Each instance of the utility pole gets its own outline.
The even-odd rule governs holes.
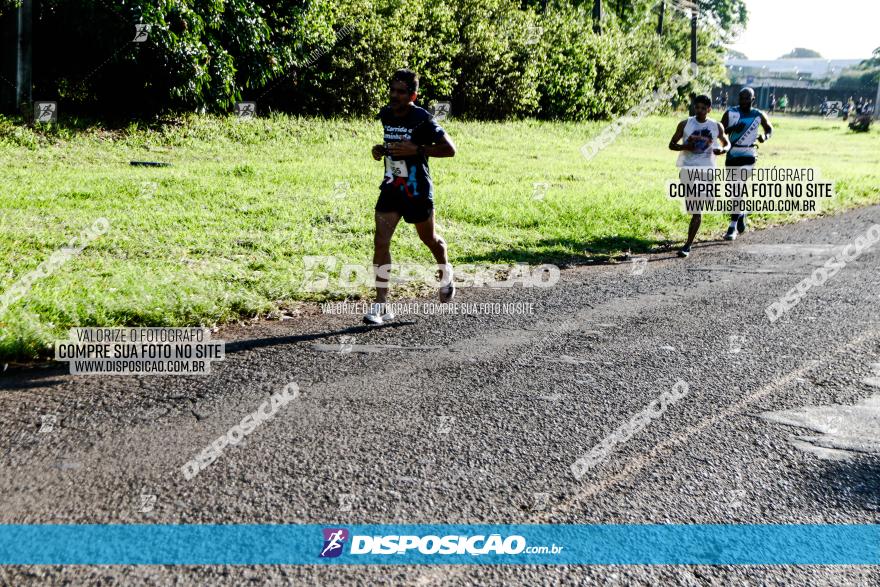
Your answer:
[[[593,20],[593,31],[597,34],[601,34],[601,19],[602,15],[601,0],[594,0],[592,16]]]
[[[697,62],[697,8],[695,4],[692,9],[691,16],[691,63],[696,64]]]
[[[662,37],[663,34],[663,28],[665,8],[665,0],[661,0],[659,8],[659,15],[657,29],[657,34]]]
[[[15,92],[15,105],[17,112],[29,107],[32,100],[31,92],[32,88],[32,0],[22,0],[21,6],[17,9],[16,22]]]

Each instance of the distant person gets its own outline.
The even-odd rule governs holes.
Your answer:
[[[872,114],[863,108],[863,112],[857,116],[854,116],[852,121],[849,124],[849,128],[858,132],[869,132],[872,121]]]
[[[783,94],[783,96],[779,99],[778,104],[778,105],[780,112],[785,112],[788,106],[789,99],[788,98],[787,94]]]
[[[363,318],[365,323],[378,324],[394,319],[394,314],[386,305],[388,282],[387,270],[391,264],[390,244],[396,227],[401,218],[407,223],[414,224],[418,236],[429,249],[437,262],[441,284],[439,292],[440,302],[449,302],[455,295],[451,265],[448,261],[446,242],[436,232],[434,221],[433,184],[428,165],[428,157],[454,157],[456,149],[450,137],[426,110],[414,104],[418,94],[419,78],[413,71],[402,69],[395,72],[389,82],[389,104],[381,109],[378,116],[384,128],[384,143],[372,146],[372,157],[377,161],[385,158],[385,172],[375,210],[374,267],[376,274],[376,300]]]
[[[694,100],[695,115],[679,123],[669,143],[669,149],[680,152],[677,165],[680,169],[689,168],[700,168],[713,169],[717,166],[715,156],[726,153],[729,144],[723,126],[718,122],[708,118],[711,107],[711,99],[705,95],[699,95]],[[678,253],[679,257],[688,257],[690,250],[701,223],[702,214],[692,214],[686,243]],[[680,171],[680,179],[685,182],[684,173]],[[721,148],[717,146],[720,142]]]
[[[850,96],[845,105],[843,111],[844,114],[843,119],[845,123],[851,114],[854,115],[855,109],[855,104],[852,96]]]
[[[728,92],[725,92],[723,95],[721,106],[724,108],[726,108],[728,104]]]
[[[725,165],[729,167],[743,167],[751,170],[757,162],[757,151],[756,142],[762,143],[770,139],[773,129],[767,117],[760,111],[753,107],[755,96],[753,88],[746,87],[739,92],[739,105],[728,109],[722,117],[721,124],[728,133],[731,146],[726,156]],[[724,236],[724,240],[732,240],[747,230],[746,213],[731,214],[729,228]],[[758,131],[759,127],[763,130],[763,135]]]
[[[777,103],[777,99],[776,98],[775,93],[771,93],[769,101],[769,112],[774,112],[776,108]]]
[[[860,97],[856,105],[855,110],[856,114],[858,115],[862,114],[863,109],[864,105],[864,98]]]

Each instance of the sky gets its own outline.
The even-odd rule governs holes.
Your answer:
[[[729,48],[742,52],[750,59],[776,59],[797,47],[801,47],[815,50],[827,59],[862,59],[870,57],[873,50],[880,46],[880,0],[745,0],[749,15],[748,23],[745,30]]]

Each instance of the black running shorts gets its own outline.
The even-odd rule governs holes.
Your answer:
[[[753,166],[756,164],[756,157],[752,156],[732,156],[728,154],[725,161],[725,166],[730,167]]]
[[[405,185],[383,183],[380,187],[380,193],[375,210],[382,213],[393,212],[399,213],[405,222],[413,224],[422,222],[430,218],[434,208],[433,198],[421,196],[416,197],[409,195]]]

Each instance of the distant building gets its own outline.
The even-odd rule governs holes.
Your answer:
[[[788,111],[817,111],[820,104],[827,98],[831,100],[845,100],[848,96],[847,91],[833,91],[833,85],[845,69],[859,64],[863,60],[853,59],[799,58],[768,60],[754,60],[731,58],[726,60],[726,65],[729,83],[713,90],[714,97],[728,93],[730,105],[735,105],[738,92],[742,87],[749,86],[755,89],[758,108],[769,109],[771,94],[778,99],[784,95],[789,96]]]

